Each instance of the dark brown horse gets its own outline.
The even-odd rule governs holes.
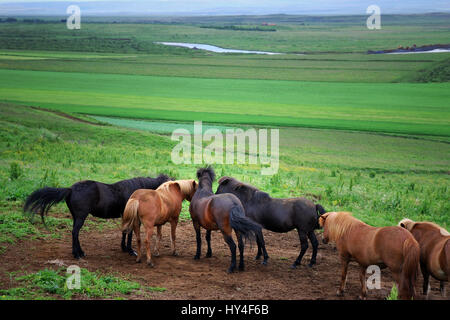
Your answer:
[[[420,251],[419,245],[412,235],[404,229],[398,226],[376,227],[370,226],[355,218],[348,212],[329,212],[320,216],[319,221],[320,225],[324,228],[323,237],[323,242],[327,243],[331,241],[335,242],[342,264],[341,285],[337,292],[339,296],[343,295],[346,283],[348,265],[350,261],[357,261],[360,267],[360,277],[362,294],[360,298],[364,299],[367,293],[366,280],[365,282],[366,269],[371,265],[377,265],[381,268],[388,267],[391,271],[394,279],[398,285],[400,299],[409,299],[414,298],[415,294],[414,288],[419,267]]]
[[[227,271],[229,273],[233,272],[236,267],[236,246],[231,234],[234,229],[237,238],[240,255],[239,270],[244,270],[244,243],[242,237],[247,238],[254,238],[256,235],[262,235],[261,226],[252,221],[245,216],[244,209],[239,199],[234,194],[225,194],[215,195],[212,191],[212,184],[215,179],[215,175],[214,170],[210,167],[198,169],[197,174],[199,181],[198,188],[191,201],[189,209],[196,234],[197,246],[197,250],[194,259],[199,259],[201,254],[201,227],[206,228],[206,239],[208,247],[206,257],[211,257],[212,253],[210,242],[212,230],[220,230],[231,251],[231,264]],[[262,238],[258,236],[258,239]]]
[[[445,298],[445,283],[449,281],[450,275],[450,233],[442,227],[430,222],[415,222],[409,219],[403,219],[398,225],[404,228],[411,232],[414,237],[418,242],[420,246],[420,261],[421,271],[424,279],[423,286],[423,294],[428,296],[429,286],[429,275],[433,276],[436,280],[440,281],[440,289],[441,293]]]
[[[43,221],[45,215],[53,205],[65,200],[73,218],[72,243],[72,254],[77,259],[86,256],[81,248],[79,240],[79,232],[85,221],[89,213],[96,217],[107,219],[121,217],[128,199],[133,192],[138,189],[155,189],[170,178],[165,175],[159,175],[157,178],[141,177],[120,181],[113,184],[107,184],[90,180],[81,181],[74,184],[68,188],[55,188],[47,187],[37,190],[30,194],[26,200],[24,207],[24,211],[29,211],[40,214]],[[128,235],[127,245],[125,245],[126,233],[123,232],[121,246],[123,251],[126,251],[133,255],[136,253],[131,249],[132,235],[131,231]]]
[[[246,216],[268,230],[281,233],[290,231],[296,229],[298,233],[301,246],[300,252],[292,267],[293,268],[300,264],[303,256],[308,248],[308,237],[311,243],[313,251],[309,265],[311,267],[316,263],[316,259],[318,247],[318,242],[314,230],[320,228],[318,224],[318,215],[326,212],[320,204],[315,204],[311,201],[305,198],[298,198],[282,199],[272,198],[266,193],[248,184],[243,183],[238,180],[231,177],[222,177],[219,181],[219,186],[215,194],[230,193],[236,195],[241,201],[245,209]],[[268,255],[264,248],[258,245],[258,249],[257,260],[263,253],[264,257],[263,265],[267,263]],[[264,239],[260,239],[260,243],[264,244]]]

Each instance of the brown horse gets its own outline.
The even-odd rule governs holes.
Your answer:
[[[420,246],[420,263],[422,274],[424,279],[423,286],[423,294],[428,296],[429,286],[429,276],[431,275],[440,282],[440,288],[442,296],[445,296],[445,282],[448,282],[450,277],[450,233],[442,227],[430,222],[415,222],[409,219],[404,219],[399,222],[399,226],[404,228],[411,232],[414,237],[418,242]]]
[[[320,216],[319,221],[320,226],[324,228],[323,237],[323,242],[334,241],[339,252],[342,264],[342,270],[341,285],[337,292],[338,295],[343,295],[346,281],[348,264],[353,260],[359,263],[360,267],[360,278],[362,289],[362,293],[360,298],[365,299],[367,292],[365,277],[367,267],[371,265],[377,265],[382,268],[387,267],[392,271],[393,276],[399,287],[399,299],[412,299],[415,295],[414,287],[416,279],[419,263],[420,252],[419,245],[412,235],[404,229],[398,226],[378,227],[370,226],[355,218],[348,212],[329,212]]]
[[[191,201],[189,209],[196,234],[197,246],[197,250],[194,259],[199,259],[201,254],[201,227],[206,228],[206,239],[208,247],[206,257],[211,257],[212,253],[210,242],[212,230],[220,230],[231,251],[231,264],[227,271],[228,273],[232,273],[236,266],[236,246],[232,236],[232,231],[235,231],[238,242],[240,257],[239,270],[244,270],[244,245],[242,237],[247,238],[256,238],[258,245],[264,247],[264,244],[260,243],[260,239],[262,239],[262,227],[245,216],[244,209],[239,199],[233,194],[227,193],[216,195],[212,192],[212,184],[215,179],[215,175],[214,170],[210,167],[202,168],[197,171],[197,176],[199,180],[199,186],[194,196]]]
[[[122,223],[122,230],[127,232],[134,231],[137,239],[137,255],[136,262],[141,262],[141,250],[140,223],[144,224],[146,234],[145,241],[147,253],[147,264],[153,268],[150,244],[154,226],[157,226],[157,243],[154,255],[159,257],[160,243],[162,235],[161,228],[166,222],[170,222],[171,226],[171,234],[173,255],[177,255],[176,248],[176,229],[182,206],[182,201],[185,200],[191,201],[198,185],[195,180],[178,180],[164,183],[155,190],[145,189],[136,190],[130,197],[127,203],[123,214]]]

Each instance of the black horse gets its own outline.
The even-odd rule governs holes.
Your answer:
[[[24,212],[29,211],[40,214],[43,221],[45,215],[53,205],[65,200],[73,218],[72,243],[72,254],[77,259],[86,255],[81,248],[78,236],[81,228],[89,213],[94,216],[106,219],[114,218],[118,218],[122,216],[125,206],[131,194],[138,189],[155,189],[165,182],[170,180],[168,176],[160,174],[157,178],[139,177],[120,181],[113,184],[105,184],[100,182],[89,180],[81,181],[74,184],[68,188],[56,188],[46,187],[37,190],[30,194],[26,200],[24,207]],[[132,231],[128,235],[127,245],[125,245],[126,233],[123,232],[121,246],[123,251],[135,255],[135,251],[131,248],[132,236]]]
[[[318,246],[318,241],[313,230],[320,228],[318,221],[318,217],[327,211],[319,204],[315,204],[311,201],[305,198],[299,198],[283,199],[271,198],[267,193],[263,192],[252,186],[241,182],[231,177],[222,177],[219,181],[219,186],[215,194],[228,193],[235,194],[241,201],[245,209],[246,216],[270,231],[282,233],[287,232],[295,228],[298,233],[301,245],[301,252],[291,267],[294,268],[301,263],[302,258],[308,248],[308,237],[314,250],[309,265],[311,267],[316,263],[316,259]],[[267,260],[268,256],[264,248],[258,247],[258,251],[256,259],[260,259],[262,252],[264,255],[264,259]],[[264,243],[264,240],[260,241]]]

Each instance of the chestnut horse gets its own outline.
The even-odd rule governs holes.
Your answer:
[[[387,267],[392,271],[393,277],[399,286],[399,299],[409,299],[414,298],[415,294],[414,287],[416,280],[419,265],[420,251],[419,245],[412,235],[406,230],[397,226],[379,227],[375,227],[368,225],[352,216],[350,212],[329,212],[320,216],[319,221],[320,226],[324,228],[323,237],[323,242],[334,241],[340,256],[342,265],[342,270],[341,285],[337,292],[339,296],[343,295],[345,287],[347,275],[347,270],[349,262],[353,260],[359,263],[360,267],[360,278],[362,289],[362,293],[360,298],[365,299],[367,292],[365,277],[367,267],[371,265],[377,265],[381,268]]]
[[[215,175],[214,170],[210,167],[206,168],[202,168],[197,171],[197,176],[199,180],[199,186],[190,204],[189,209],[196,234],[197,250],[194,259],[199,259],[201,254],[201,227],[206,228],[206,239],[208,247],[206,257],[211,257],[212,253],[210,242],[212,230],[220,230],[231,252],[231,264],[226,272],[231,273],[236,269],[236,246],[232,236],[232,230],[236,233],[240,255],[239,270],[244,270],[244,245],[242,237],[247,238],[251,238],[262,239],[262,227],[246,217],[243,206],[238,198],[234,194],[227,193],[215,195],[212,190],[212,184],[215,179]],[[265,246],[262,244],[258,243],[258,245]]]
[[[125,208],[122,219],[122,231],[127,232],[134,231],[137,239],[137,255],[136,262],[141,262],[141,250],[140,223],[144,224],[146,235],[145,239],[147,258],[147,264],[153,268],[150,244],[154,226],[157,226],[157,243],[154,255],[159,257],[160,243],[162,235],[161,228],[166,222],[170,222],[171,226],[172,251],[173,255],[177,255],[176,248],[176,229],[183,200],[191,200],[197,188],[197,182],[194,180],[178,180],[164,183],[155,190],[145,189],[136,190],[130,197]]]
[[[424,279],[423,286],[423,294],[428,296],[429,286],[429,276],[432,275],[436,280],[440,281],[440,289],[442,296],[445,296],[445,282],[448,282],[450,277],[450,233],[442,227],[430,222],[415,222],[409,219],[404,219],[399,222],[399,226],[404,228],[411,232],[414,237],[418,242],[420,246],[420,261],[421,271]]]

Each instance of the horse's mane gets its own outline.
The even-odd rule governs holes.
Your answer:
[[[214,181],[215,179],[215,173],[213,168],[209,166],[207,167],[198,169],[197,172],[197,178],[199,179],[205,175],[206,174],[208,174],[210,178],[211,181]]]
[[[363,222],[353,217],[350,212],[332,212],[324,214],[327,215],[326,220],[327,229],[329,236],[331,240],[335,241],[339,239],[351,231],[354,226],[364,224]]]
[[[147,177],[137,177],[120,181],[113,184],[116,186],[125,187],[130,189],[131,190],[135,190],[140,188],[151,189],[155,189],[161,185],[163,183],[170,180],[168,176],[164,174],[160,174],[159,176],[155,178]]]
[[[192,180],[183,180],[169,181],[164,183],[157,188],[157,191],[161,191],[164,193],[170,193],[170,186],[174,184],[178,184],[180,188],[182,194],[185,195],[191,194],[195,192],[193,183],[195,180],[190,179]]]
[[[252,199],[256,201],[257,202],[261,202],[269,200],[270,198],[269,194],[265,192],[260,190],[254,186],[249,184],[244,183],[234,178],[226,176],[227,177],[223,177],[217,182],[220,184],[225,183],[225,182],[235,190],[237,190],[241,187],[245,188],[251,191],[252,197]]]
[[[400,226],[403,224],[407,230],[411,231],[414,227],[415,225],[420,223],[421,224],[427,225],[439,230],[442,236],[450,236],[450,234],[447,230],[440,226],[435,223],[426,221],[420,222],[416,222],[410,219],[404,219],[400,221],[398,225]]]

